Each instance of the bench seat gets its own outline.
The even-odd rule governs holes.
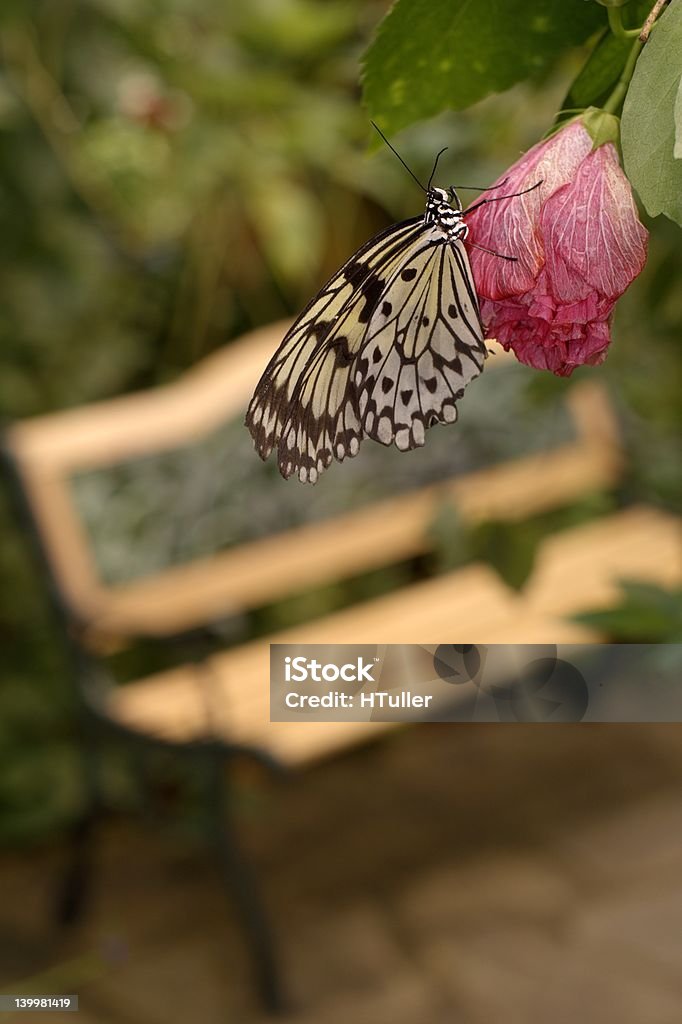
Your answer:
[[[488,566],[476,564],[380,598],[215,655],[202,664],[181,666],[118,688],[110,694],[108,712],[117,721],[133,729],[178,742],[218,736],[268,751],[289,766],[303,765],[376,736],[394,725],[375,722],[299,722],[273,723],[269,721],[269,644],[400,643],[431,643],[462,639],[477,643],[577,643],[598,641],[600,637],[592,630],[567,618],[581,611],[611,604],[617,599],[619,579],[630,577],[664,586],[678,586],[682,578],[679,522],[672,516],[650,507],[635,507],[547,538],[540,548],[531,580],[520,595],[508,588]]]

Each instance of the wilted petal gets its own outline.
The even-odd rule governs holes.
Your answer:
[[[557,305],[554,318],[557,323],[571,323],[584,324],[594,320],[599,320],[608,317],[613,307],[613,300],[598,296],[596,292],[592,292],[583,299],[564,305]]]
[[[609,142],[588,154],[580,166],[573,182],[565,186],[547,199],[540,216],[540,228],[546,250],[547,266],[557,301],[572,302],[585,298],[595,291],[608,298],[614,299],[621,295],[643,268],[646,260],[648,234],[639,221],[630,186],[619,165],[615,148]]]
[[[534,289],[526,294],[498,302],[484,299],[481,310],[488,337],[495,337],[506,350],[512,349],[520,361],[535,368],[548,370],[562,376],[569,376],[576,367],[585,363],[596,365],[604,360],[610,341],[610,317],[614,301],[601,299],[594,295],[570,307],[559,306],[551,295],[551,279],[543,269]]]
[[[542,185],[525,195],[484,205],[465,218],[469,227],[469,241],[474,244],[468,249],[479,295],[495,300],[530,290],[545,260],[544,245],[541,235],[540,218],[542,207],[552,193],[573,179],[581,162],[590,151],[592,144],[590,137],[580,122],[573,122],[549,139],[534,146],[495,183],[489,197],[494,198],[496,188],[504,182],[502,194],[513,194],[524,190],[542,180]],[[501,254],[514,256],[517,262],[509,262],[475,248],[477,244]]]
[[[529,324],[527,332],[522,332],[514,346],[514,352],[520,361],[539,369],[546,369],[560,376],[570,376],[574,369],[582,364],[597,365],[605,360],[610,339],[609,323],[600,321],[584,325],[577,331],[570,325],[566,325],[565,332],[560,332],[556,327],[545,324],[542,331],[537,330],[537,325]]]

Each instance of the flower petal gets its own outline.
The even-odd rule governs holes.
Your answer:
[[[619,297],[643,268],[646,260],[648,233],[639,220],[629,184],[619,165],[615,148],[609,142],[590,153],[581,164],[573,182],[552,195],[544,205],[540,220],[540,231],[545,243],[547,266],[555,296],[559,302],[574,302],[584,299],[594,291],[611,299]]]
[[[469,227],[470,257],[478,293],[486,298],[499,299],[527,291],[532,287],[545,259],[544,246],[540,229],[540,216],[544,204],[553,193],[573,178],[581,162],[591,150],[592,142],[581,122],[576,121],[531,149],[496,182],[488,198],[495,198],[494,189],[503,182],[503,195],[520,192],[542,180],[541,186],[525,195],[484,205],[465,218]],[[481,245],[503,255],[513,255],[517,262],[509,262],[476,249],[473,245]]]
[[[596,365],[604,361],[610,340],[610,318],[614,302],[603,300],[597,305],[592,301],[579,310],[574,308],[565,316],[568,307],[555,306],[546,290],[546,277],[543,273],[539,291],[499,302],[484,299],[481,310],[487,336],[496,338],[507,350],[511,348],[520,361],[535,368],[549,370],[561,376],[568,376],[578,366],[583,364]]]

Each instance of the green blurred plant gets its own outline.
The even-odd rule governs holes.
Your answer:
[[[52,2],[45,0],[5,11],[0,26],[2,73],[0,80],[0,210],[11,255],[0,291],[0,344],[4,353],[0,405],[15,415],[83,400],[167,377],[244,328],[273,319],[298,306],[324,263],[347,249],[362,209],[361,146],[366,122],[354,99],[355,57],[374,5],[333,1],[322,8],[305,0],[257,0],[245,6],[202,0],[196,3]],[[333,243],[329,240],[328,217],[340,202],[345,216],[335,218]]]
[[[593,627],[614,642],[633,643],[682,643],[682,589],[668,590],[641,582],[623,580],[621,584],[621,594],[619,602],[611,608],[584,613],[575,617],[577,621]]]

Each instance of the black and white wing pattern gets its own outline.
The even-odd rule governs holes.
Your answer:
[[[302,482],[314,483],[333,460],[356,455],[365,436],[404,450],[424,444],[425,429],[437,422],[452,422],[456,417],[455,403],[470,380],[480,373],[486,354],[475,291],[463,240],[467,231],[460,212],[452,208],[443,189],[429,190],[426,215],[394,225],[362,247],[321,290],[290,329],[259,381],[247,411],[246,423],[261,458],[266,459],[276,446],[280,473],[286,478],[296,473]]]
[[[402,451],[425,444],[425,430],[437,422],[450,423],[457,419],[456,403],[466,387],[481,371],[487,354],[480,323],[477,299],[463,242],[447,243],[426,239],[408,258],[384,293],[370,321],[356,366],[355,375],[364,435],[387,445],[393,443]]]
[[[390,278],[414,249],[423,230],[423,218],[419,217],[391,227],[361,248],[322,289],[294,323],[263,373],[247,411],[246,424],[254,440],[257,452],[265,460],[277,446],[279,468],[285,478],[296,473],[302,481],[315,482],[318,476],[333,460],[357,454],[362,437],[357,390],[353,381],[353,366],[378,300]]]

